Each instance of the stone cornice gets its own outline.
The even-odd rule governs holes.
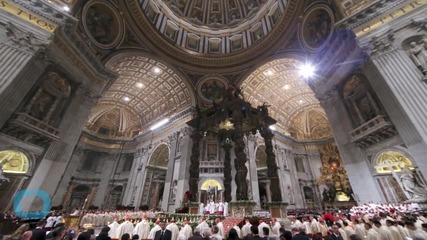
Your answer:
[[[375,18],[384,14],[390,11],[398,6],[408,1],[406,0],[399,0],[397,1],[387,0],[384,1],[377,1],[355,14],[340,21],[336,23],[336,26],[344,28],[353,29],[366,23]]]
[[[281,46],[281,42],[285,41],[293,30],[292,26],[295,26],[299,20],[297,16],[298,12],[300,12],[304,5],[304,1],[290,1],[287,6],[284,14],[278,23],[267,36],[243,51],[235,53],[226,54],[219,56],[202,54],[198,55],[188,52],[174,45],[170,41],[163,37],[145,16],[142,12],[137,1],[128,1],[126,5],[122,3],[123,9],[129,13],[127,15],[134,17],[130,19],[131,28],[138,29],[137,35],[154,48],[159,49],[158,54],[170,59],[177,65],[183,68],[197,70],[206,70],[207,67],[212,71],[218,72],[226,70],[233,71],[247,67],[252,63],[254,59],[271,54],[279,47]],[[271,49],[266,52],[265,49]]]

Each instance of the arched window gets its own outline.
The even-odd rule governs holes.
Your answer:
[[[4,151],[0,151],[0,162],[3,166],[3,171],[6,173],[12,173],[25,174],[29,172],[29,166],[30,168],[29,160],[27,156],[27,155],[22,152],[15,150],[2,150]]]

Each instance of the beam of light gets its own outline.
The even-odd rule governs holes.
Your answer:
[[[162,120],[151,127],[150,130],[154,130],[162,126],[168,122],[169,122],[169,119],[164,119]]]
[[[314,76],[316,68],[311,64],[309,63],[305,63],[305,64],[298,67],[299,71],[299,75],[305,78],[306,79],[310,78],[310,77]]]

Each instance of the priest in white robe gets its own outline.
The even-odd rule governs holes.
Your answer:
[[[189,226],[189,221],[190,220],[186,219],[184,221],[184,226],[181,228],[180,233],[181,234],[185,236],[187,240],[189,238],[193,235],[192,233],[192,229],[190,225]]]
[[[379,234],[373,229],[371,224],[369,223],[365,223],[365,227],[367,234],[365,239],[368,240],[380,240]]]
[[[125,217],[125,221],[118,226],[117,232],[118,238],[121,238],[122,235],[126,233],[130,235],[131,236],[133,232],[134,228],[134,226],[132,222],[131,221],[130,217],[126,216],[128,217]]]
[[[206,219],[203,217],[202,216],[200,224],[195,228],[199,228],[201,232],[202,233],[204,234],[206,229],[210,229],[209,225],[206,223]]]
[[[140,238],[141,239],[147,239],[149,235],[150,231],[150,225],[148,221],[147,220],[148,217],[145,215],[144,215],[141,221],[135,227],[133,234],[137,234]]]
[[[259,235],[260,237],[264,237],[263,230],[264,226],[265,227],[269,229],[269,233],[271,233],[271,229],[270,226],[261,219],[260,221],[259,219],[260,224],[258,225]]]
[[[160,221],[161,220],[157,219],[153,228],[151,229],[149,234],[148,239],[154,239],[155,233],[160,230],[161,230]]]
[[[238,235],[239,239],[243,239],[242,232],[238,225],[235,224],[233,227],[233,229],[235,229]]]
[[[279,237],[280,235],[280,231],[281,225],[277,220],[276,218],[272,218],[272,228],[271,226],[272,231],[270,235],[273,235]]]
[[[173,218],[169,221],[171,222],[167,225],[166,229],[171,231],[172,233],[172,235],[171,240],[177,240],[179,233],[179,228],[175,222]]]
[[[118,235],[118,234],[117,230],[120,224],[117,222],[118,220],[119,219],[115,218],[112,223],[107,226],[110,227],[109,236],[112,238],[119,238]]]
[[[252,232],[251,231],[250,229],[252,225],[251,224],[249,219],[247,219],[246,218],[245,223],[242,227],[241,231],[242,235],[242,237],[240,237],[241,239],[245,237]]]
[[[223,238],[221,239],[225,239],[225,233],[223,224],[220,219],[221,218],[216,218],[215,220],[216,226],[217,226],[219,231],[218,234]]]
[[[386,225],[390,232],[393,240],[399,240],[404,239],[404,236],[401,235],[397,227],[395,226],[396,224],[393,220],[387,219],[386,221]]]

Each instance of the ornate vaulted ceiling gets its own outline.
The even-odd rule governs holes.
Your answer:
[[[129,54],[120,54],[113,58],[107,63],[107,67],[111,70],[119,74],[118,78],[98,102],[97,106],[93,109],[86,129],[104,137],[120,137],[129,138],[151,126],[154,122],[166,117],[170,117],[191,107],[193,103],[193,94],[180,75],[163,63],[136,53]],[[110,126],[109,131],[104,130],[105,126]]]
[[[308,86],[306,82],[299,75],[298,68],[302,63],[296,59],[287,58],[270,61],[257,69],[245,79],[242,85],[243,91],[246,98],[253,106],[262,105],[264,102],[270,105],[269,112],[271,116],[278,121],[277,126],[286,132],[289,129],[291,120],[299,113],[307,109],[319,109],[319,111],[323,111],[313,92]]]

